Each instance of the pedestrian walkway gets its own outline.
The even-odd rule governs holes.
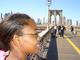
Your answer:
[[[66,40],[65,38],[61,37],[56,37],[58,38],[51,36],[51,39],[48,51],[47,56],[47,60],[80,60],[80,56],[74,49]]]

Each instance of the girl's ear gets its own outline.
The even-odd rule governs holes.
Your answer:
[[[19,36],[18,35],[14,35],[12,40],[11,43],[12,45],[19,46],[20,42]]]

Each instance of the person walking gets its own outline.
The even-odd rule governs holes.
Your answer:
[[[64,34],[65,28],[62,24],[61,29],[61,37],[64,37]]]
[[[58,29],[58,33],[60,37],[61,35],[61,26],[59,24]]]
[[[56,36],[57,30],[57,26],[55,25],[53,28],[53,36],[57,37]]]
[[[74,34],[74,27],[72,25],[70,29],[72,34]]]

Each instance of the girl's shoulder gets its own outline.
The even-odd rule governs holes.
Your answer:
[[[0,60],[4,60],[5,58],[8,54],[9,53],[2,50],[0,50]]]

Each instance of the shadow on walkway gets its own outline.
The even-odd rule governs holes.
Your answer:
[[[51,39],[48,51],[47,56],[47,60],[58,60],[58,55],[57,46],[56,37],[51,34]]]

